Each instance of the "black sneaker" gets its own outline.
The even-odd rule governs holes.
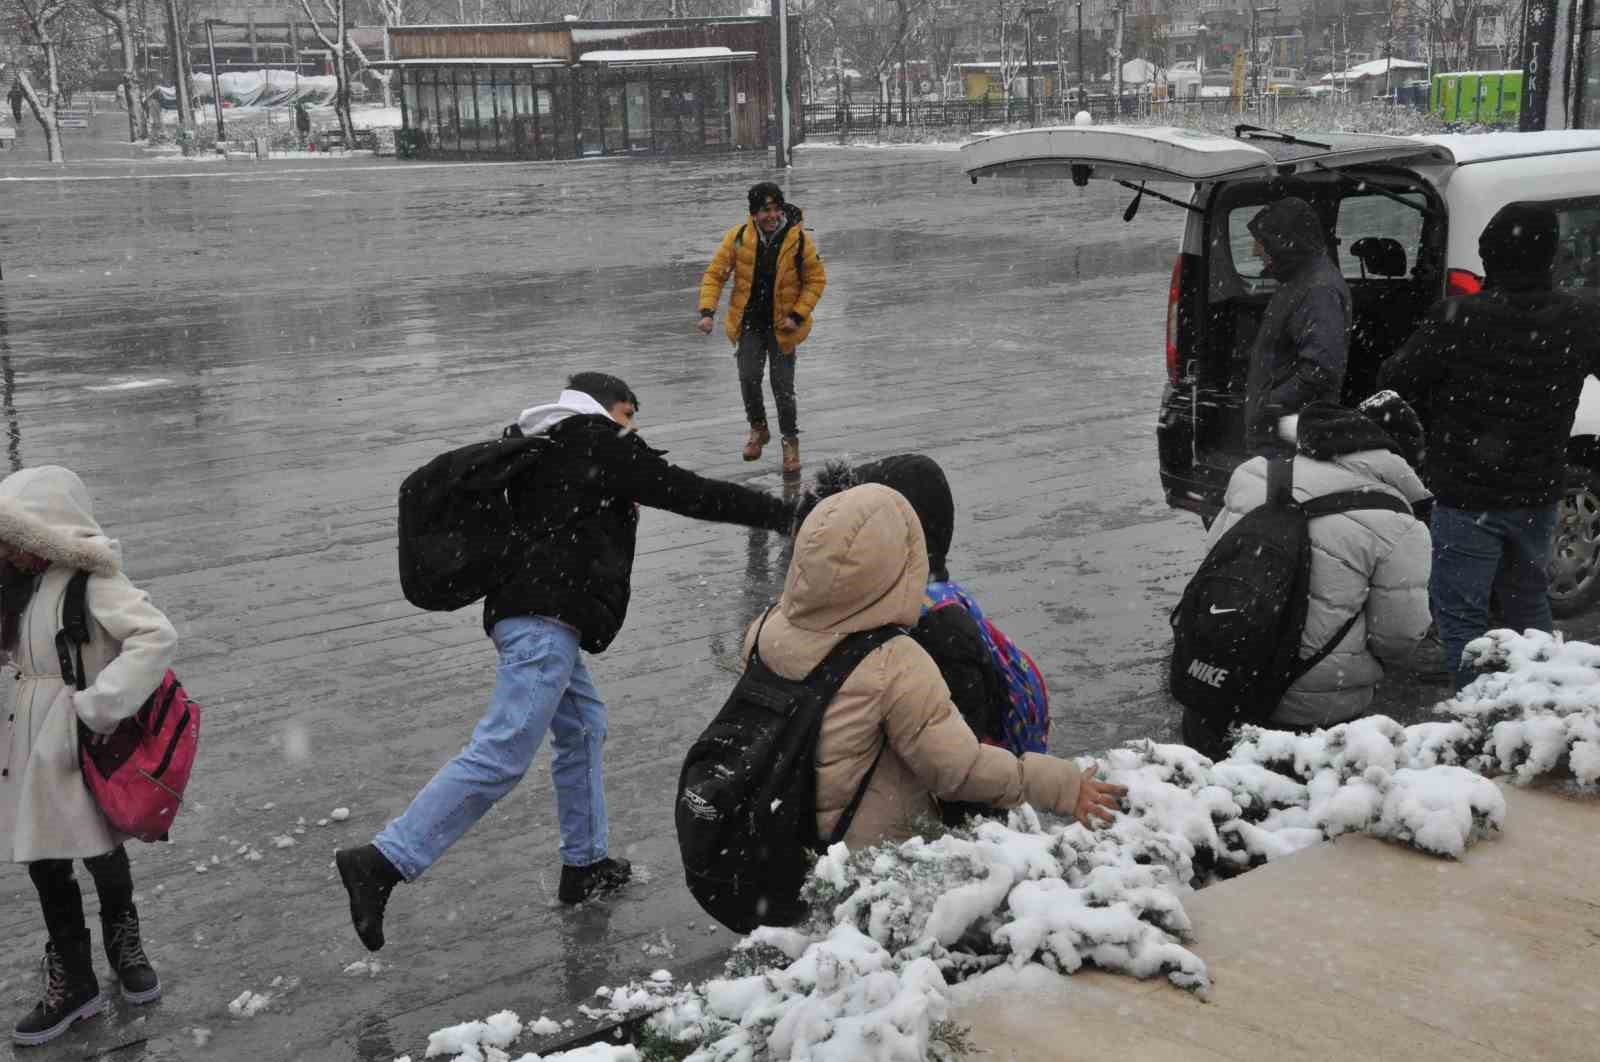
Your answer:
[[[351,917],[357,935],[368,950],[376,952],[384,946],[383,920],[387,901],[394,886],[402,881],[403,877],[374,845],[336,851],[336,864],[349,897]]]
[[[131,906],[120,912],[102,912],[103,942],[108,963],[119,980],[123,997],[130,1003],[137,1005],[153,1002],[161,997],[160,981],[142,946],[139,921],[136,909]]]
[[[631,864],[627,859],[607,858],[595,863],[580,867],[563,865],[558,892],[559,901],[566,904],[577,904],[595,895],[616,890],[626,884],[631,878]]]
[[[18,1045],[35,1046],[47,1043],[62,1035],[76,1021],[98,1014],[107,1005],[92,968],[89,939],[86,932],[81,941],[63,952],[52,942],[47,942],[43,968],[45,993],[33,1010],[14,1025],[12,1039]]]

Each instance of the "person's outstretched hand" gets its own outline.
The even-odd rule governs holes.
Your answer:
[[[699,332],[703,335],[709,335],[713,328],[714,318],[707,316],[702,316],[697,325]]]
[[[1073,810],[1074,819],[1091,829],[1110,823],[1128,789],[1124,786],[1100,780],[1096,776],[1099,764],[1092,764],[1082,775],[1077,801]]]

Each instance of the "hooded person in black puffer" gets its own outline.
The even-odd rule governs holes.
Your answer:
[[[965,607],[931,607],[935,602],[925,597],[921,619],[909,633],[936,663],[953,701],[974,734],[984,743],[1006,747],[1005,717],[1010,708],[1009,695],[973,615]],[[874,483],[893,488],[909,501],[921,522],[928,552],[930,586],[951,583],[946,560],[953,538],[955,518],[953,496],[943,469],[932,459],[922,454],[901,454],[853,467],[842,461],[828,461],[816,478],[815,493],[804,500],[797,516],[797,527],[819,500],[861,484]],[[945,821],[953,825],[971,815],[989,811],[984,805],[945,803]]]
[[[1347,284],[1329,253],[1322,222],[1304,199],[1290,196],[1265,206],[1248,224],[1265,275],[1279,282],[1265,310],[1251,350],[1246,389],[1245,444],[1249,452],[1281,449],[1276,430],[1277,421],[1316,401],[1339,402],[1345,374],[1351,321],[1351,300]]]
[[[1480,294],[1445,298],[1436,304],[1401,350],[1380,368],[1379,383],[1416,406],[1428,428],[1430,444],[1421,472],[1438,501],[1431,518],[1433,561],[1430,594],[1447,657],[1460,685],[1473,676],[1459,666],[1464,644],[1488,630],[1491,591],[1500,603],[1504,627],[1550,629],[1547,567],[1556,506],[1565,482],[1567,445],[1585,376],[1600,371],[1600,313],[1584,302],[1552,290],[1552,266],[1559,242],[1559,222],[1548,206],[1516,202],[1500,209],[1479,237],[1485,285]]]

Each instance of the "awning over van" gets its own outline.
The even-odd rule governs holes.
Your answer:
[[[1069,177],[1079,182],[1092,178],[1132,181],[1200,182],[1265,176],[1376,163],[1450,163],[1454,158],[1446,147],[1413,138],[1344,133],[1304,134],[1303,138],[1278,139],[1268,131],[1242,139],[1172,127],[1124,127],[1107,125],[1045,128],[1000,134],[962,146],[963,170],[972,177],[991,176]]]

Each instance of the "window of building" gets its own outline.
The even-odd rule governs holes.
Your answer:
[[[1560,239],[1553,267],[1553,278],[1557,290],[1600,301],[1600,197],[1581,198],[1550,203],[1556,212],[1560,223]]]

